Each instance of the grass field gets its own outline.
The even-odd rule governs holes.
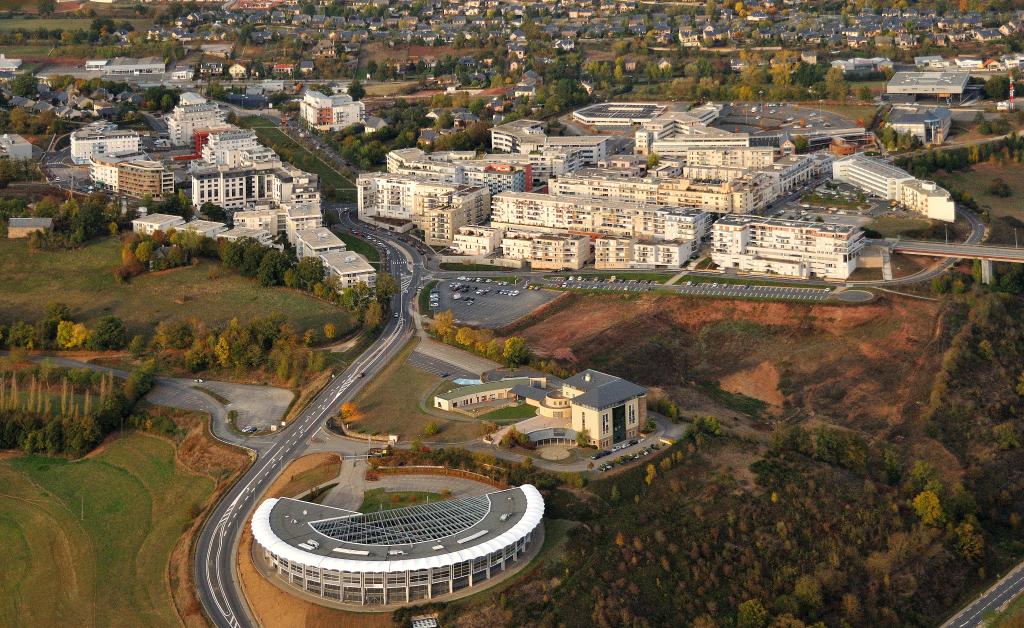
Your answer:
[[[524,403],[519,405],[503,407],[481,415],[478,418],[483,421],[488,421],[500,425],[515,423],[524,419],[535,416],[536,410],[534,407]]]
[[[627,272],[587,273],[582,274],[585,280],[604,279],[614,276],[618,280],[625,280],[650,281],[655,283],[662,284],[669,280],[674,275],[671,273],[641,272]],[[558,278],[556,275],[552,277]]]
[[[876,231],[884,237],[896,237],[906,232],[912,232],[927,229],[930,225],[930,221],[923,219],[907,218],[903,218],[891,216],[880,216],[864,227]]]
[[[873,118],[877,107],[873,105],[841,104],[836,104],[822,103],[820,107],[823,110],[833,112],[846,118],[851,122],[857,123],[858,120],[862,121],[864,125],[869,125]],[[819,107],[816,103],[807,103],[807,108],[817,109]]]
[[[225,322],[234,317],[244,320],[260,315],[279,313],[290,319],[300,332],[333,320],[341,330],[350,328],[343,311],[300,292],[280,287],[262,288],[256,282],[224,269],[217,263],[204,261],[196,265],[137,277],[125,285],[117,284],[111,271],[119,262],[119,241],[113,238],[107,238],[82,248],[68,251],[30,251],[26,240],[0,240],[0,273],[3,297],[0,301],[0,320],[23,320],[33,322],[41,318],[48,302],[59,301],[69,305],[76,320],[89,323],[104,315],[112,314],[123,319],[132,334],[150,332],[159,321],[172,318],[195,317],[209,324]]]
[[[297,496],[319,485],[329,481],[337,477],[341,470],[341,461],[335,456],[327,459],[321,464],[296,473],[289,478],[277,494],[285,496]]]
[[[284,159],[303,170],[317,174],[320,179],[321,186],[325,194],[337,193],[354,198],[355,188],[354,184],[348,177],[295,141],[283,132],[269,119],[259,116],[249,116],[238,120],[239,126],[254,129],[262,143],[274,149]]]
[[[484,264],[460,263],[441,263],[439,267],[443,270],[452,271],[474,272],[479,271],[503,271],[516,270],[499,266]]]
[[[365,240],[346,232],[339,233],[340,238],[345,244],[347,249],[364,256],[373,265],[379,267],[380,261],[380,254],[378,250]]]
[[[434,290],[438,283],[438,281],[434,280],[427,283],[420,291],[418,295],[418,308],[421,314],[430,314],[429,303],[429,299],[430,293]]]
[[[0,19],[0,32],[9,32],[17,29],[36,30],[40,28],[51,30],[66,30],[70,31],[81,30],[88,30],[92,22],[92,18],[61,18],[57,17],[45,18],[35,18],[18,17],[14,18]],[[116,22],[128,21],[133,25],[136,31],[149,29],[153,24],[153,20],[145,18],[135,18],[124,20],[117,18]]]
[[[999,165],[981,164],[974,165],[971,170],[940,174],[936,179],[940,185],[953,187],[969,194],[976,199],[980,206],[990,208],[993,218],[1006,216],[1024,220],[1024,205],[1020,202],[1024,195],[1024,165],[1011,162]],[[1011,196],[1003,198],[989,194],[987,190],[995,178],[1002,178],[1012,190]]]
[[[174,544],[192,517],[189,510],[200,505],[214,489],[212,480],[176,468],[174,447],[168,442],[149,435],[133,434],[114,442],[98,454],[78,462],[42,457],[17,457],[0,460],[0,541],[5,549],[5,565],[0,574],[0,625],[97,626],[179,626],[170,597],[167,565]]]
[[[403,440],[420,437],[425,426],[433,420],[440,428],[440,432],[430,439],[448,442],[467,440],[482,434],[476,421],[453,421],[427,414],[420,407],[420,401],[436,390],[444,382],[442,378],[407,364],[406,360],[415,347],[415,343],[410,343],[360,394],[355,401],[359,414],[358,419],[351,424],[350,428],[369,434],[398,434]]]
[[[441,501],[445,498],[439,493],[416,491],[400,491],[388,492],[382,487],[365,491],[363,501],[358,510],[360,512],[366,513],[399,508],[431,502]]]

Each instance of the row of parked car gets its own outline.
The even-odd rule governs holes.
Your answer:
[[[605,472],[611,470],[617,465],[623,465],[649,455],[653,452],[660,449],[660,445],[656,443],[652,443],[639,451],[629,454],[624,454],[620,456],[613,461],[604,463],[597,467],[600,471]],[[599,459],[610,455],[615,452],[640,443],[635,439],[618,445],[609,450],[603,450],[596,453],[591,459]]]

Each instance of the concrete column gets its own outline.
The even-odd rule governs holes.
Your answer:
[[[982,280],[984,284],[992,284],[994,279],[993,262],[988,259],[981,259],[982,273]]]

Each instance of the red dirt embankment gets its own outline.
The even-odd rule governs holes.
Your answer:
[[[646,385],[660,387],[679,400],[692,396],[694,384],[716,384],[726,390],[761,399],[775,411],[786,411],[854,427],[875,428],[899,422],[905,405],[928,393],[919,378],[931,371],[925,366],[938,359],[938,349],[931,341],[941,310],[941,304],[888,296],[862,306],[694,299],[666,296],[573,295],[570,300],[518,330],[535,354],[556,359],[570,368],[591,367],[606,370]]]

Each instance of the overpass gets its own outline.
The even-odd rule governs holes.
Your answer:
[[[993,281],[992,262],[1024,263],[1024,248],[988,245],[983,244],[949,243],[908,240],[885,240],[874,242],[888,247],[892,253],[900,253],[906,255],[962,259],[976,259],[982,261],[983,282],[987,284]]]

